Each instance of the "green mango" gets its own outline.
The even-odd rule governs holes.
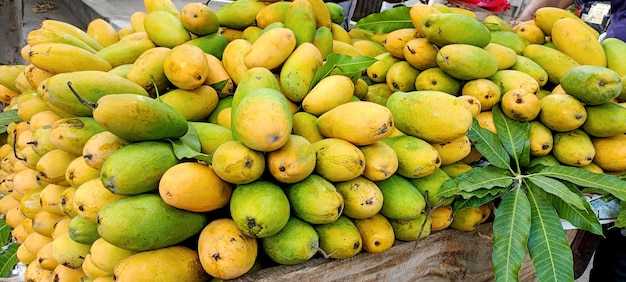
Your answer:
[[[271,236],[279,232],[288,223],[290,212],[290,206],[287,197],[282,189],[277,185],[271,182],[262,180],[258,180],[247,184],[240,184],[233,192],[230,201],[230,212],[233,219],[237,225],[246,235],[257,238],[263,238]]]
[[[71,239],[79,243],[84,244],[90,245],[96,240],[101,237],[99,236],[96,223],[90,221],[79,215],[75,215],[70,221],[68,227],[68,231]]]
[[[336,220],[327,224],[314,225],[314,228],[319,236],[320,247],[330,258],[339,259],[343,259],[355,256],[357,254],[362,250],[362,238],[357,228],[349,218],[345,216],[341,216]]]
[[[74,118],[66,118],[58,120],[52,123],[49,137],[51,144],[58,148],[77,155],[82,155],[84,146],[88,139],[98,133],[106,130],[96,122],[94,118],[90,117],[76,117]]]
[[[228,43],[228,41],[226,37],[220,33],[216,32],[203,36],[192,39],[186,42],[185,44],[191,44],[196,46],[203,50],[204,52],[212,55],[218,58],[218,59],[222,59],[223,52],[225,48]]]
[[[434,13],[424,17],[421,24],[421,31],[428,40],[440,47],[450,44],[468,44],[481,48],[487,45],[491,40],[491,34],[489,29],[480,21],[468,15],[456,13]],[[463,29],[463,33],[458,31]]]
[[[380,211],[381,214],[390,219],[395,219],[406,220],[418,218],[422,213],[426,205],[425,199],[416,187],[408,180],[400,175],[395,174],[384,180],[375,182],[380,189],[383,195],[383,205]]]
[[[118,247],[135,252],[165,248],[179,243],[200,232],[208,224],[208,219],[204,214],[178,209],[165,203],[158,194],[142,194],[133,196],[110,203],[101,209],[98,215],[98,234],[106,241]]]
[[[311,224],[323,224],[335,221],[342,213],[344,206],[344,199],[331,182],[320,176],[315,174],[311,174],[303,180],[289,185],[286,189],[286,193],[293,212],[293,215]]]
[[[169,142],[149,141],[131,143],[120,148],[107,157],[102,166],[100,178],[106,188],[115,194],[128,195],[134,195],[157,190],[161,176],[164,174],[166,170],[178,163],[178,160],[174,154],[172,146]]]
[[[172,48],[178,45],[185,43],[191,39],[191,34],[183,25],[178,16],[175,16],[170,13],[163,11],[153,11],[146,14],[144,21],[144,25],[145,31],[149,37],[154,43],[157,46]]]
[[[313,226],[295,217],[290,217],[286,225],[277,233],[271,236],[261,239],[263,249],[270,259],[280,264],[287,265],[292,265],[302,263],[310,259],[318,252],[319,242],[319,237]]]
[[[626,131],[626,107],[616,103],[611,102],[593,106],[585,106],[587,114],[587,118],[581,127],[586,133],[594,137],[609,137],[625,133]]]
[[[215,11],[215,13],[219,20],[220,26],[239,30],[243,30],[247,27],[253,25],[256,19],[257,13],[268,5],[264,2],[257,0],[241,0],[230,2]]]

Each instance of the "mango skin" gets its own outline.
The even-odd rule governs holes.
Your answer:
[[[494,56],[482,48],[467,44],[449,44],[440,49],[436,57],[436,63],[440,68],[450,75],[458,79],[465,80],[470,80],[482,78],[486,78],[494,74],[498,71],[498,62]]]
[[[161,177],[167,169],[178,163],[178,160],[174,154],[171,143],[155,141],[146,141],[129,144],[120,148],[107,157],[102,166],[100,178],[107,189],[116,194],[127,195],[134,195],[157,190],[159,181]]]
[[[616,103],[611,102],[593,106],[586,106],[587,118],[583,124],[582,129],[591,136],[596,137],[609,137],[625,133],[626,131],[626,107]]]
[[[317,70],[323,64],[323,58],[321,53],[315,45],[307,42],[298,46],[286,60],[281,68],[279,81],[284,93],[291,101],[298,102],[302,101],[309,91],[314,77]]]
[[[452,13],[433,13],[424,17],[420,25],[421,31],[428,40],[441,47],[448,44],[469,44],[481,48],[487,45],[491,40],[491,34],[488,28],[478,20],[467,15]],[[464,32],[457,32],[460,28]]]
[[[409,181],[409,180],[399,175],[394,174],[387,179],[375,182],[380,189],[383,195],[383,204],[380,213],[386,217],[391,219],[406,220],[415,219],[419,217],[423,211],[426,205],[426,201],[420,192]]]
[[[275,262],[286,265],[292,265],[302,263],[310,259],[317,253],[319,245],[319,237],[313,227],[309,224],[295,217],[290,217],[288,222],[281,231],[274,235],[261,240],[264,252]]]
[[[577,21],[571,18],[563,18],[556,21],[553,26],[551,36],[552,42],[557,50],[559,50],[568,55],[582,65],[591,65],[603,67],[607,67],[607,57],[601,44],[598,40],[597,36],[589,32]]]
[[[319,131],[324,137],[340,138],[359,146],[372,144],[390,136],[394,123],[394,119],[392,113],[387,108],[376,103],[364,101],[355,101],[340,105],[330,110],[318,117],[316,124]]]
[[[560,84],[561,78],[565,72],[572,68],[580,65],[578,62],[566,54],[556,49],[537,44],[530,44],[524,48],[522,54],[525,57],[529,58],[541,66],[547,72],[549,82],[556,84]]]
[[[209,275],[204,270],[200,262],[197,251],[184,246],[173,246],[160,249],[137,253],[123,259],[118,262],[114,269],[115,280],[120,281],[172,281],[176,280],[194,282],[200,282],[209,280]],[[160,267],[164,262],[168,267]]]
[[[582,65],[572,68],[564,73],[560,81],[562,86],[566,93],[575,97],[587,105],[598,105],[610,102],[615,98],[619,96],[622,91],[622,81],[620,75],[616,72],[608,68],[589,65]]]
[[[264,2],[256,0],[245,0],[243,1],[233,1],[216,10],[215,13],[221,26],[238,30],[242,30],[255,23],[257,13],[268,5]]]
[[[172,48],[181,44],[182,44],[191,39],[191,34],[185,28],[178,17],[175,16],[170,13],[163,11],[148,12],[144,20],[144,25],[145,31],[153,42],[158,46]]]
[[[118,247],[133,251],[140,251],[153,250],[168,247],[181,242],[199,232],[209,222],[204,214],[181,210],[168,205],[156,194],[141,194],[116,201],[102,208],[98,215],[98,232],[103,239]]]
[[[622,76],[626,76],[626,64],[622,63],[626,60],[626,42],[620,40],[616,38],[607,38],[601,42],[601,44],[605,53],[607,61],[607,67],[615,71]]]

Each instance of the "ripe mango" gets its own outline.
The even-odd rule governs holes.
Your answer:
[[[118,247],[108,242],[102,238],[98,238],[91,244],[90,253],[90,259],[94,266],[103,271],[109,273],[113,273],[115,265],[121,260],[135,253],[136,252],[132,251]]]
[[[585,107],[579,100],[572,96],[567,94],[560,94],[556,95],[552,94],[541,99],[540,104],[541,108],[539,116],[539,120],[545,125],[553,131],[564,132],[576,129],[586,122],[587,115]]]
[[[505,92],[501,100],[501,107],[502,111],[508,118],[522,122],[527,122],[535,119],[541,110],[539,98],[533,93],[521,88],[517,88]]]
[[[323,224],[336,221],[342,213],[344,208],[344,199],[331,182],[318,174],[311,174],[302,181],[288,185],[285,190],[288,199],[292,209],[293,215],[306,222],[312,224]]]
[[[408,179],[396,174],[395,174],[387,179],[375,182],[380,189],[383,195],[383,204],[380,213],[386,217],[391,219],[406,220],[419,218],[423,211],[426,205],[424,198],[417,188],[410,183]]]
[[[202,266],[207,273],[212,276],[221,279],[232,279],[241,276],[250,270],[253,266],[257,257],[258,251],[258,244],[257,239],[246,235],[240,230],[232,219],[227,218],[223,218],[212,221],[201,230],[198,240],[198,252]]]
[[[582,24],[583,27],[589,32],[597,39],[599,37],[599,33],[594,28],[587,24],[579,17],[573,13],[566,9],[562,9],[557,7],[541,7],[535,11],[533,20],[536,25],[543,31],[545,35],[550,36],[552,32],[554,25],[558,20],[564,18],[568,18],[573,19]]]
[[[77,117],[75,118],[68,118],[55,121],[51,126],[51,130],[49,136],[51,144],[58,148],[77,155],[82,155],[83,147],[89,138],[96,134],[106,130],[96,122],[94,118],[90,117]]]
[[[172,246],[159,249],[137,253],[120,260],[116,265],[113,272],[116,281],[155,281],[160,279],[169,280],[175,280],[180,279],[181,281],[198,282],[206,281],[209,277],[202,267],[197,251],[184,246]],[[166,263],[167,267],[161,267],[162,263]]]
[[[482,21],[483,24],[491,31],[498,31],[503,30],[508,31],[512,31],[513,29],[510,24],[501,17],[497,15],[491,14],[485,17]]]
[[[595,137],[609,137],[625,133],[626,131],[626,107],[617,103],[609,102],[594,106],[586,106],[587,118],[581,128],[589,135]]]
[[[27,61],[40,69],[53,73],[64,73],[69,72],[90,70],[107,71],[112,69],[111,63],[97,55],[79,47],[62,43],[42,43],[30,47],[28,54]],[[28,86],[32,87],[29,83]]]
[[[349,218],[345,216],[340,216],[336,221],[329,223],[317,225],[314,225],[314,228],[318,234],[320,247],[330,258],[337,259],[343,259],[352,257],[359,253],[362,249],[362,239],[358,230]]]
[[[152,141],[145,141],[126,145],[118,149],[108,156],[102,166],[100,179],[107,189],[116,194],[127,195],[134,195],[157,190],[159,181],[166,170],[178,163],[178,160],[174,154],[171,144],[166,142]]]
[[[419,37],[417,29],[413,28],[402,28],[390,32],[387,34],[383,42],[383,46],[385,50],[395,57],[399,59],[404,59],[404,55],[403,51],[405,47],[408,42]]]
[[[409,14],[411,21],[417,30],[421,37],[423,37],[424,33],[422,30],[422,23],[425,17],[430,14],[437,13],[442,13],[439,10],[431,5],[429,5],[422,3],[415,3],[409,11]]]
[[[302,136],[292,134],[284,145],[279,149],[266,153],[267,168],[270,174],[278,181],[284,183],[294,183],[302,180],[308,176],[314,171],[316,161],[315,150],[311,142]]]
[[[245,0],[243,1],[236,1],[228,3],[215,11],[220,26],[239,30],[243,30],[255,22],[257,13],[267,6],[268,4],[264,2],[256,0]]]
[[[411,178],[417,178],[424,177],[433,173],[438,168],[441,166],[441,159],[436,149],[431,145],[422,139],[408,135],[400,135],[384,139],[383,142],[393,148],[398,158],[398,169],[395,173],[404,177]]]
[[[331,29],[324,26],[317,28],[313,41],[313,43],[318,49],[324,60],[333,50],[333,37]]]
[[[398,168],[398,157],[393,149],[385,143],[381,141],[377,141],[371,144],[359,147],[365,157],[365,169],[363,173],[364,177],[372,181],[377,181],[386,179],[396,172]],[[387,137],[392,137],[391,135]]]
[[[411,40],[407,42],[403,50],[403,55],[405,60],[415,68],[421,71],[438,66],[436,65],[436,57],[438,50],[428,39],[424,38],[417,38]]]
[[[483,48],[491,54],[491,55],[495,57],[498,63],[498,70],[502,70],[510,68],[516,62],[517,56],[516,52],[512,49],[503,45],[496,43],[490,43]]]
[[[149,14],[149,12],[158,11],[165,11],[172,14],[173,15],[178,17],[179,13],[180,13],[175,3],[171,0],[145,0],[143,1],[144,7]]]
[[[195,45],[187,44],[182,44],[172,48],[171,52],[168,54],[163,62],[164,73],[168,80],[175,86],[182,89],[189,90],[195,89],[204,83],[208,75],[209,67],[204,51]]]
[[[623,145],[626,144],[626,134],[620,134],[610,137],[593,138],[592,143],[596,153],[593,161],[605,171],[621,171],[626,170],[626,147]]]
[[[306,42],[307,43],[300,44],[288,57],[281,68],[280,73],[280,86],[285,95],[292,101],[299,102],[303,100],[311,88],[315,74],[323,62],[322,54],[314,44]]]
[[[365,166],[365,162],[364,155],[357,146],[345,140],[337,138],[325,138],[313,143],[316,153],[316,163],[315,172],[328,180],[333,182],[350,180],[355,178],[363,173]]]
[[[283,190],[277,185],[271,182],[262,180],[258,180],[251,183],[239,185],[234,191],[230,200],[230,212],[233,219],[237,225],[246,235],[257,238],[265,238],[273,235],[279,232],[288,222],[290,213],[290,206],[289,201]],[[261,206],[256,203],[263,203]]]
[[[471,126],[472,114],[468,107],[454,96],[440,91],[414,91],[410,92],[396,92],[392,94],[387,102],[387,106],[394,116],[395,127],[404,133],[418,137],[428,142],[445,142],[453,140],[467,133]]]
[[[285,27],[283,28],[274,28],[260,35],[258,39],[254,41],[247,52],[245,53],[244,60],[245,65],[249,68],[258,67],[264,67],[271,70],[277,68],[284,63],[297,46],[297,43],[295,33],[290,29]]]
[[[206,4],[198,2],[193,3],[188,3],[183,6],[179,14],[179,18],[184,28],[195,35],[202,36],[214,33],[217,33],[220,25],[217,17],[214,11]]]
[[[324,138],[319,131],[316,124],[317,117],[309,113],[305,112],[296,112],[292,118],[292,122],[293,134],[299,135],[305,138],[310,142],[313,143],[320,140]]]
[[[106,205],[120,199],[126,198],[126,195],[114,194],[104,186],[99,177],[96,177],[77,187],[77,188],[73,196],[73,203],[74,209],[78,215],[91,222],[97,223],[98,212]]]
[[[217,106],[219,98],[215,89],[207,85],[202,85],[192,90],[174,89],[160,96],[159,100],[164,103],[167,104],[177,111],[182,114],[187,121],[198,121],[205,120]]]
[[[616,72],[608,68],[604,67],[588,65],[581,65],[570,69],[563,74],[560,81],[563,88],[568,94],[573,96],[582,102],[588,105],[597,105],[610,102],[615,98],[619,96],[622,91],[622,81],[620,75]]]
[[[201,230],[208,223],[205,214],[181,210],[168,205],[157,194],[141,194],[122,199],[111,203],[102,208],[98,214],[98,232],[103,239],[118,247],[133,251],[142,251],[158,249],[178,244]],[[143,224],[133,224],[139,221]]]
[[[561,51],[575,60],[582,65],[590,65],[603,67],[607,67],[607,58],[603,48],[596,35],[589,32],[582,26],[582,24],[587,25],[571,18],[563,18],[556,21],[553,26],[551,36],[551,41],[557,50]]]
[[[343,214],[354,219],[367,218],[375,215],[381,210],[383,203],[383,195],[379,187],[374,182],[363,177],[358,177],[352,180],[334,183],[337,190],[342,196],[344,200],[344,207]]]
[[[531,156],[544,156],[551,152],[553,145],[553,136],[551,130],[538,120],[530,121],[530,130],[529,134],[530,146],[530,152]]]
[[[224,49],[222,60],[223,65],[226,70],[233,80],[236,85],[239,85],[246,73],[249,68],[245,63],[245,59],[247,52],[251,49],[252,43],[244,39],[238,39],[230,42]]]
[[[523,56],[531,59],[543,68],[548,75],[548,80],[554,84],[559,84],[561,78],[565,72],[572,68],[580,65],[578,62],[566,54],[556,49],[537,44],[530,44],[525,48],[523,50]]]
[[[216,174],[225,181],[235,184],[244,184],[249,183],[261,177],[266,166],[264,153],[259,151],[254,150],[246,146],[240,141],[229,141],[220,145],[213,154],[212,161],[212,166]]]
[[[575,129],[575,130],[564,132],[558,132],[554,134],[554,143],[552,151],[552,155],[561,163],[566,165],[579,167],[587,165],[593,161],[595,154],[595,149],[589,136],[582,129]]]
[[[66,176],[65,174],[66,181],[69,185],[77,187],[89,180],[93,178],[99,177],[100,171],[89,166],[84,160],[83,156],[81,155],[78,157],[69,164],[66,170]]]
[[[261,242],[265,253],[268,257],[279,264],[288,265],[292,265],[302,263],[312,258],[318,252],[319,244],[319,236],[313,227],[309,224],[295,217],[290,217],[286,225],[279,232],[272,236],[262,238]]]
[[[352,219],[352,221],[357,228],[362,238],[363,250],[364,250],[370,253],[380,253],[392,247],[395,241],[395,236],[393,228],[388,219],[380,214],[378,213],[368,218],[356,219]]]
[[[366,68],[366,73],[368,77],[372,82],[379,83],[386,82],[386,75],[390,67],[399,60],[389,52],[386,52],[375,57],[376,61]]]
[[[424,70],[420,72],[417,76],[415,80],[415,89],[421,91],[439,91],[447,93],[455,96],[459,94],[462,89],[463,85],[462,81],[452,76],[445,72],[442,68],[438,67],[433,67]]]
[[[165,75],[163,65],[167,57],[170,53],[172,49],[165,47],[154,47],[141,54],[132,64],[126,76],[127,79],[141,86],[149,93],[155,97],[157,92],[161,93],[171,84]]]
[[[464,231],[470,231],[475,230],[478,225],[483,221],[484,215],[479,207],[467,207],[462,209],[458,210],[453,213],[453,220],[450,226],[452,228]]]
[[[71,239],[71,238],[68,232],[52,240],[52,250],[53,258],[61,265],[74,269],[79,269],[83,262],[85,257],[88,253],[90,249],[91,245],[87,244],[82,244],[75,241]]]
[[[168,105],[155,99],[137,94],[119,94],[115,95],[108,95],[98,99],[97,106],[93,111],[93,117],[102,127],[121,138],[128,141],[133,142],[153,140],[159,140],[169,138],[178,138],[182,136],[187,132],[188,126],[187,122],[184,116]]]
[[[129,142],[120,138],[112,133],[108,131],[104,131],[94,135],[90,138],[86,142],[83,147],[82,157],[87,165],[97,170],[100,170],[105,159],[112,153],[116,150],[125,145],[129,143]]]
[[[183,25],[179,17],[175,16],[170,13],[163,11],[153,11],[146,14],[144,21],[144,27],[145,31],[149,37],[154,43],[157,46],[172,48],[182,44],[191,39],[190,33]]]
[[[605,53],[607,62],[607,67],[617,72],[622,77],[626,75],[626,66],[622,63],[626,58],[626,44],[625,42],[615,38],[605,38],[601,43]]]
[[[106,47],[97,52],[96,55],[108,61],[113,68],[127,64],[132,64],[140,55],[146,51],[156,47],[156,46],[146,32],[137,32],[125,37],[117,42]]]
[[[291,3],[287,1],[280,1],[271,3],[262,9],[257,12],[255,20],[257,26],[263,29],[272,23],[277,22],[283,22],[286,12],[289,7]]]
[[[441,69],[453,77],[462,80],[470,80],[482,78],[486,78],[496,73],[499,67],[497,59],[483,48],[468,44],[447,44],[439,49],[439,51],[436,57],[436,63]]]
[[[415,82],[417,77],[420,72],[410,64],[406,61],[400,61],[393,64],[389,69],[386,76],[386,85],[390,88],[392,92],[399,91],[412,91],[416,90]]]
[[[44,99],[47,103],[75,116],[92,116],[92,109],[88,106],[81,103],[72,92],[68,86],[68,82],[71,82],[72,88],[85,100],[94,102],[106,95],[112,94],[133,93],[144,96],[148,96],[148,92],[143,87],[132,81],[111,73],[99,71],[82,71],[78,72],[66,73],[56,75],[47,80]]]
[[[531,76],[536,80],[540,87],[543,87],[548,81],[548,74],[541,66],[531,59],[521,55],[517,55],[515,63],[510,67],[511,70],[515,70],[523,72]]]
[[[386,138],[391,134],[391,130],[394,125],[393,115],[389,109],[376,103],[364,101],[353,101],[337,106],[318,117],[316,124],[321,134],[326,137],[335,138],[339,138],[350,142],[358,146],[364,145],[368,145]]]
[[[450,44],[466,44],[475,46],[481,48],[487,45],[491,40],[491,34],[488,28],[475,18],[464,14],[450,13],[433,13],[424,17],[420,26],[425,38],[440,47]],[[465,32],[456,32],[460,27]]]

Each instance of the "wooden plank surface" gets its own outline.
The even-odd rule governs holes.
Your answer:
[[[491,258],[491,253],[493,248],[492,239],[493,232],[491,222],[480,225],[475,231],[468,232],[451,229],[443,230],[432,234],[419,242],[415,249],[415,242],[397,242],[392,248],[382,253],[376,254],[362,252],[354,257],[341,260],[326,259],[318,257],[299,265],[270,267],[229,281],[245,282],[250,281],[268,282],[273,281],[412,281],[470,281],[474,282],[487,281],[494,281]],[[527,255],[526,261],[520,272],[520,281],[536,281],[533,264]],[[577,230],[567,230],[566,235],[568,242],[572,242]]]

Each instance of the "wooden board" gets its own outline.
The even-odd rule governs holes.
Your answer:
[[[302,264],[290,266],[280,266],[268,268],[231,280],[240,282],[249,281],[359,281],[468,281],[476,282],[485,281],[494,281],[491,257],[493,246],[492,237],[493,233],[491,222],[480,225],[475,231],[468,232],[451,229],[446,229],[432,234],[418,243],[416,248],[415,242],[398,242],[390,249],[382,253],[377,254],[362,252],[356,256],[348,259],[338,260],[315,258]],[[528,256],[526,261],[520,272],[520,281],[535,281],[534,269]],[[566,231],[567,240],[571,243],[577,230]]]

